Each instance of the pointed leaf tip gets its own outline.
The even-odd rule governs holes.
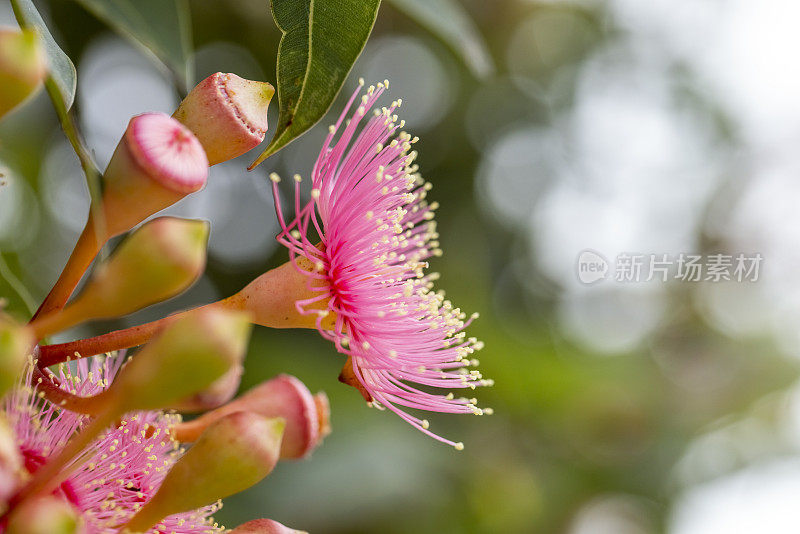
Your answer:
[[[274,136],[265,150],[247,169],[252,170],[270,156],[307,131],[323,117],[334,101],[355,62],[361,53],[372,30],[380,5],[380,0],[339,0],[335,9],[317,8],[313,0],[272,0],[272,15],[283,35],[279,45],[277,65],[277,89],[279,101],[279,117]]]

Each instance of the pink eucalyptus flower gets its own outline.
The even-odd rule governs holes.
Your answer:
[[[425,391],[415,385],[438,388],[471,388],[492,383],[466,367],[478,364],[468,356],[483,345],[474,338],[467,339],[464,330],[478,314],[469,318],[432,288],[438,274],[424,274],[428,257],[441,255],[434,220],[435,203],[429,204],[424,200],[431,186],[420,177],[413,162],[417,153],[409,150],[417,139],[400,130],[404,124],[394,113],[402,101],[394,101],[389,108],[376,109],[363,127],[359,127],[389,83],[380,83],[359,97],[363,79],[335,125],[331,126],[312,173],[311,201],[300,206],[299,176],[295,177],[295,219],[286,223],[278,200],[277,175],[271,175],[281,231],[276,239],[288,248],[293,264],[308,277],[308,288],[318,295],[295,303],[300,314],[318,314],[317,327],[323,336],[333,341],[338,351],[350,356],[352,373],[363,395],[377,407],[386,407],[423,432],[460,450],[464,446],[431,433],[428,421],[409,414],[405,408],[452,413],[485,413],[470,399]],[[335,313],[335,325],[332,330],[323,326],[323,318],[330,312]],[[309,231],[315,232],[321,241],[318,246],[308,238]],[[345,120],[355,101],[358,106],[349,120]]]
[[[87,534],[113,534],[156,493],[167,472],[183,452],[178,443],[170,437],[168,430],[180,420],[180,416],[154,411],[128,413],[117,426],[105,432],[88,448],[89,454],[76,462],[80,464],[57,489],[55,494],[70,503],[82,518]],[[5,397],[3,408],[7,419],[13,430],[27,473],[33,473],[51,456],[63,447],[72,436],[88,422],[88,417],[58,407],[38,396],[36,390],[30,387],[31,372],[30,367],[20,386]],[[96,357],[77,361],[74,374],[64,365],[58,376],[62,389],[83,396],[95,395],[106,388],[123,362],[123,355],[105,358]],[[166,518],[148,532],[186,534],[217,533],[223,530],[214,523],[211,515],[220,507],[216,504]]]

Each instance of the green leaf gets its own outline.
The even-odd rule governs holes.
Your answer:
[[[494,65],[483,38],[475,25],[462,5],[456,0],[389,0],[394,7],[408,16],[444,42],[458,55],[476,77],[484,78],[494,73]]]
[[[31,0],[13,0],[12,5],[15,16],[19,22],[20,26],[35,30],[40,36],[45,46],[48,62],[48,72],[60,94],[66,110],[70,109],[73,103],[76,90],[77,76],[74,64],[58,45],[47,28],[41,16]]]
[[[252,169],[268,157],[308,130],[323,117],[334,101],[353,65],[365,46],[377,16],[381,0],[272,0],[272,15],[283,35],[278,49],[277,70],[277,87],[279,102],[279,117],[275,133],[268,147],[248,169]]]
[[[172,74],[180,90],[184,93],[192,81],[191,64],[188,60],[192,49],[191,25],[187,0],[76,0],[85,8],[110,26],[117,32],[159,60]]]

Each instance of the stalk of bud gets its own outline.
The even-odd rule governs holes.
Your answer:
[[[245,153],[262,142],[267,130],[267,110],[275,89],[270,83],[246,80],[234,74],[217,72],[200,82],[181,103],[173,116],[193,132],[207,152],[209,166],[226,161]]]
[[[208,173],[208,161],[201,145],[191,132],[177,121],[162,113],[147,113],[132,118],[103,176],[104,193],[101,206],[93,206],[87,223],[60,277],[37,312],[36,317],[63,307],[99,250],[108,239],[129,230],[153,214],[173,204],[185,196],[204,188]],[[94,213],[102,213],[102,221],[95,221]]]
[[[108,260],[97,269],[81,294],[65,309],[40,316],[31,324],[39,338],[91,319],[122,316],[181,293],[199,278],[205,267],[209,226],[207,222],[199,220],[188,220],[171,217],[162,217],[149,222],[136,231],[119,246]]]
[[[81,534],[85,531],[79,517],[73,508],[66,500],[53,496],[44,496],[25,503],[16,509],[10,517],[6,534]]]
[[[241,525],[232,530],[230,534],[309,534],[306,532],[289,528],[278,522],[270,519],[257,519]]]
[[[174,430],[175,436],[179,441],[194,441],[212,424],[231,413],[244,410],[254,412],[267,417],[282,417],[286,422],[280,454],[282,459],[298,459],[306,456],[321,443],[324,437],[330,433],[329,420],[329,408],[326,395],[322,393],[313,396],[305,385],[295,377],[288,375],[280,375],[251,389],[233,401],[213,411],[206,413],[194,420],[177,425]]]
[[[126,525],[128,532],[145,532],[166,516],[201,507],[248,488],[260,481],[271,472],[277,462],[284,425],[282,419],[271,419],[249,412],[235,412],[224,417],[210,426],[200,438],[175,464],[165,477],[158,491]]]
[[[0,118],[6,114],[37,91],[45,78],[47,68],[44,50],[36,34],[28,30],[19,31],[10,29],[0,29]]]

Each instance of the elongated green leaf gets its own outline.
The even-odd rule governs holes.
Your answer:
[[[276,23],[283,34],[279,47],[277,65],[277,88],[279,100],[279,117],[275,133],[268,147],[250,167],[251,169],[301,135],[321,119],[330,107],[369,37],[380,6],[380,0],[272,0],[272,13]]]
[[[187,0],[77,0],[80,4],[123,36],[150,53],[163,63],[172,73],[181,90],[185,90],[191,83],[190,62],[188,61],[192,48],[191,27]]]
[[[494,65],[483,38],[470,17],[458,0],[389,0],[395,8],[404,13],[444,42],[459,56],[475,76],[483,78],[493,73]]]
[[[48,68],[49,74],[58,90],[65,106],[66,110],[70,109],[73,103],[76,90],[77,76],[74,64],[58,45],[47,28],[41,16],[31,0],[13,0],[12,5],[15,15],[21,26],[33,29],[40,35],[44,43],[48,61]]]

